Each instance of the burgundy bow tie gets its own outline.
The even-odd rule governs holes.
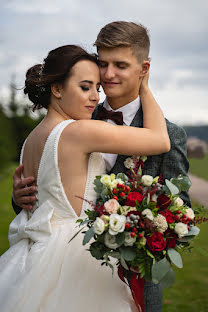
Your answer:
[[[101,120],[105,120],[109,119],[113,121],[118,125],[123,125],[123,113],[121,112],[115,112],[111,110],[111,111],[106,110],[103,106],[100,105],[98,108],[98,110],[96,118]]]

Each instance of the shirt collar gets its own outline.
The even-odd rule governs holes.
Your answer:
[[[135,115],[138,110],[139,110],[140,106],[140,97],[138,96],[135,100],[127,104],[116,110],[113,110],[109,104],[106,97],[103,106],[105,108],[108,110],[112,110],[116,112],[118,112],[118,111],[123,113],[123,121],[125,125],[130,126],[131,122],[132,122]]]

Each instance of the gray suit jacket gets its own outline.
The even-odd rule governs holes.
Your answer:
[[[177,177],[179,174],[186,175],[188,174],[189,164],[187,157],[187,152],[186,145],[187,137],[184,129],[166,120],[167,127],[170,139],[171,145],[171,150],[167,153],[159,154],[161,155],[148,156],[143,170],[143,174],[151,175],[154,177],[162,174],[164,179],[169,179],[173,177]],[[122,155],[118,155],[116,162],[114,166],[111,170],[112,173],[126,172],[127,170],[124,165],[124,160],[130,156]],[[137,127],[143,127],[143,116],[142,107],[140,107],[135,116],[130,126]],[[185,192],[181,194],[181,198],[191,207],[190,199],[188,194],[189,193]],[[93,112],[93,119],[96,119],[97,109]],[[104,105],[102,103],[98,105]]]

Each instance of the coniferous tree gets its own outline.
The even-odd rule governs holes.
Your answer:
[[[15,83],[15,77],[13,74],[10,84],[10,95],[8,104],[9,114],[12,116],[10,117],[15,117],[17,116],[18,106],[17,100],[16,97],[16,93],[17,91]]]

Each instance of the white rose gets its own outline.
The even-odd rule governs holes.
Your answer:
[[[104,206],[106,210],[109,214],[113,214],[114,212],[114,215],[117,211],[119,207],[119,205],[118,201],[114,199],[112,199],[108,200],[107,202],[105,202]]]
[[[186,211],[185,216],[186,214],[186,217],[192,220],[196,217],[195,216],[194,212],[191,208],[187,208]]]
[[[101,183],[105,185],[110,185],[111,183],[111,177],[108,175],[103,175],[100,180]]]
[[[184,202],[183,201],[180,197],[177,197],[174,201],[174,202],[178,208],[182,206],[183,206]]]
[[[93,226],[95,234],[100,235],[104,232],[105,228],[105,224],[103,220],[101,218],[97,217],[95,221]]]
[[[148,209],[144,209],[142,212],[142,216],[143,215],[147,218],[152,221],[154,218],[154,217],[151,210],[147,208]]]
[[[124,231],[125,227],[126,217],[122,215],[115,214],[111,214],[110,216],[109,225],[109,232],[111,235],[115,235],[119,233]]]
[[[151,186],[153,181],[153,177],[149,175],[143,175],[141,181],[143,184],[143,185],[147,186]]]
[[[187,233],[188,235],[188,229],[187,225],[181,222],[180,222],[176,224],[175,229],[174,229],[177,234],[178,234],[179,238],[180,238],[186,235]]]
[[[135,164],[132,158],[128,157],[130,158],[126,158],[126,160],[124,162],[124,166],[128,169],[132,168],[132,170],[135,166]]]
[[[116,242],[116,237],[111,235],[107,232],[106,233],[104,237],[104,243],[107,247],[111,249],[115,249],[119,247],[120,245],[119,246]]]
[[[127,246],[133,246],[134,242],[135,244],[136,238],[137,237],[131,237],[131,233],[129,232],[125,232],[125,236],[124,245]]]

